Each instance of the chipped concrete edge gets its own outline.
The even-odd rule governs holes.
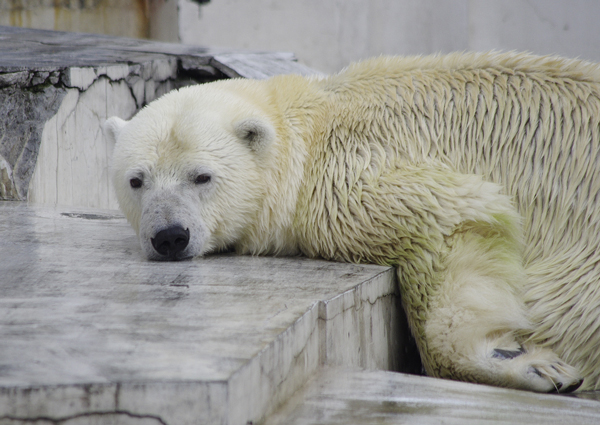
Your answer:
[[[381,322],[390,321],[390,317],[384,317],[387,310],[379,307],[383,304],[390,304],[395,297],[399,297],[396,282],[394,269],[382,267],[380,271],[354,287],[329,299],[318,301],[288,329],[284,331],[270,344],[252,359],[229,380],[228,397],[229,424],[242,424],[259,423],[276,410],[305,385],[323,365],[337,365],[375,368],[388,370],[397,362],[389,358],[388,342],[380,335],[368,335],[364,332],[365,324],[369,314],[380,315],[374,320]],[[341,355],[340,351],[353,353],[378,352],[384,353],[380,358],[365,358],[365,355]],[[329,335],[340,334],[339,342],[348,344],[348,347],[332,347]],[[344,341],[344,336],[350,330],[360,338]],[[276,370],[268,370],[273,364],[277,365]],[[248,382],[253,382],[253,386],[243,385]],[[359,318],[353,320],[347,317]]]

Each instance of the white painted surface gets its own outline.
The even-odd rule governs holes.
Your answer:
[[[596,24],[600,13],[600,2],[593,0],[455,0],[311,0],[301,1],[245,0],[219,0],[200,6],[190,0],[179,0],[179,38],[182,43],[221,47],[292,51],[307,66],[328,73],[338,71],[352,61],[382,54],[425,54],[469,50],[524,50],[539,54],[556,54],[600,62],[600,25]]]

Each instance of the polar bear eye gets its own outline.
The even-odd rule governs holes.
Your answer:
[[[140,178],[134,177],[135,178],[131,178],[129,182],[131,187],[135,189],[142,187],[143,182],[142,181]]]
[[[201,174],[197,176],[196,177],[194,181],[195,184],[205,184],[211,181],[211,176],[208,174]]]

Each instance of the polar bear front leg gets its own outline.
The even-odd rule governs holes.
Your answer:
[[[525,273],[521,265],[518,250],[512,249],[510,240],[476,223],[466,225],[452,236],[450,243],[450,251],[445,261],[445,278],[430,302],[424,330],[425,345],[428,352],[424,357],[425,366],[429,374],[446,378],[542,392],[570,392],[578,388],[583,382],[577,370],[561,361],[555,353],[550,350],[525,343],[525,337],[530,327],[520,295],[520,286],[525,280]]]

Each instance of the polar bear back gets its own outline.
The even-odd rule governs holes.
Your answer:
[[[340,110],[331,112],[331,132],[343,128],[342,139],[352,142],[354,133],[362,135],[355,140],[357,144],[369,142],[372,146],[355,146],[357,152],[368,148],[374,157],[373,143],[378,145],[387,161],[404,158],[412,162],[433,159],[441,161],[456,171],[481,175],[486,180],[500,184],[523,218],[524,240],[524,261],[528,278],[524,296],[537,329],[531,338],[535,343],[556,348],[566,361],[576,360],[582,367],[583,374],[594,373],[593,369],[600,361],[592,336],[600,332],[596,319],[600,302],[598,283],[600,273],[600,68],[594,64],[552,57],[491,53],[404,58],[379,58],[357,64],[338,74],[320,82],[321,88],[338,99],[332,105],[342,105]],[[360,128],[350,129],[342,127],[344,122],[359,122]],[[574,322],[585,324],[580,330],[567,332]],[[347,113],[356,113],[355,119],[348,119]]]

